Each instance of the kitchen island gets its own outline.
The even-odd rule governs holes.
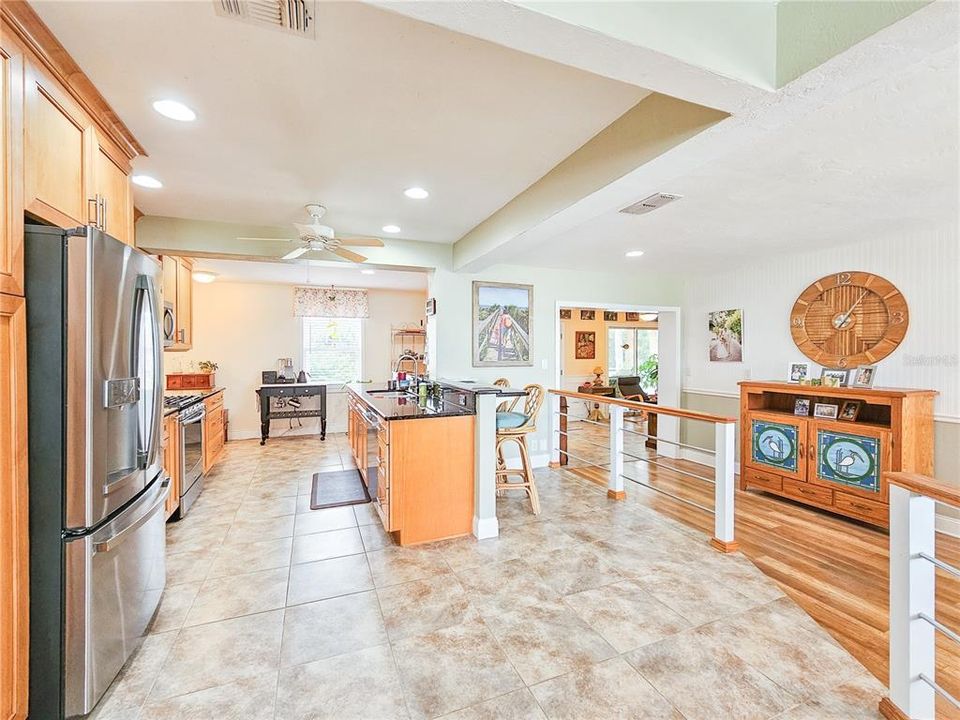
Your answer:
[[[385,529],[394,534],[400,546],[414,544],[471,534],[474,514],[474,414],[468,398],[452,393],[443,400],[421,402],[414,396],[405,392],[366,385],[349,385],[348,390],[348,437],[354,459]]]
[[[503,399],[525,395],[523,389],[507,389],[464,381],[440,380],[444,395],[441,400],[420,402],[415,395],[372,384],[348,385],[348,433],[352,453],[385,529],[395,534],[399,544],[406,545],[472,534],[479,539],[497,536],[495,423],[496,407]]]

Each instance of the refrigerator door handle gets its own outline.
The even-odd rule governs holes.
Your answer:
[[[134,314],[135,320],[133,350],[134,354],[133,365],[140,371],[140,352],[144,329],[144,314],[145,308],[149,313],[149,321],[146,328],[150,335],[151,351],[149,361],[151,365],[149,369],[143,368],[144,375],[152,376],[153,384],[147,394],[151,401],[149,417],[144,413],[144,426],[138,438],[138,460],[141,468],[146,469],[156,457],[160,441],[160,425],[163,385],[160,378],[162,363],[162,345],[160,335],[160,319],[157,314],[158,300],[153,281],[149,276],[142,275],[138,277]]]
[[[112,551],[121,544],[147,522],[160,510],[164,507],[169,494],[170,479],[165,478],[160,485],[158,497],[154,500],[148,510],[130,524],[107,539],[93,543],[93,554]]]

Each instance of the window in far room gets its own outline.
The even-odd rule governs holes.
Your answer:
[[[613,328],[608,328],[608,377],[634,376],[643,375],[644,364],[653,356],[657,355],[658,332],[656,328]],[[644,390],[653,391],[657,389],[651,383],[644,383]]]
[[[360,381],[362,374],[362,318],[352,318],[302,317],[302,368],[315,380],[325,380],[333,382],[347,383]]]

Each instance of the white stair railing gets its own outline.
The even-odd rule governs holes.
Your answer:
[[[889,720],[934,720],[936,699],[938,694],[947,702],[960,709],[960,702],[936,682],[936,633],[940,633],[953,642],[960,644],[960,635],[937,620],[935,603],[936,567],[960,578],[960,569],[946,563],[936,557],[935,538],[935,518],[937,501],[960,508],[960,490],[925,476],[908,473],[886,473],[890,494],[890,541],[889,696],[880,701],[880,713]]]
[[[559,398],[554,411],[561,421],[554,424],[561,456],[572,458],[605,472],[607,479],[607,495],[613,499],[623,499],[626,494],[624,480],[628,481],[714,515],[714,535],[710,545],[722,552],[735,552],[739,546],[735,538],[735,470],[736,452],[735,435],[736,419],[679,408],[570,391],[550,390],[551,394]],[[686,420],[714,425],[715,446],[713,450],[626,428],[624,418],[627,410],[641,411]],[[588,446],[603,447],[608,451],[602,463],[569,452],[566,443],[573,431],[567,421],[570,415],[566,410],[568,399],[584,400],[604,406],[610,415],[607,423],[583,418],[575,420],[588,425],[609,426],[609,445],[604,446],[586,439],[580,441]],[[624,473],[624,461],[639,461],[682,476],[695,478],[714,485],[714,507],[710,508]],[[653,457],[631,454],[624,450],[624,433],[694,451],[701,457],[713,457],[713,476],[700,475],[674,463],[667,464],[657,461],[664,459],[655,453]]]

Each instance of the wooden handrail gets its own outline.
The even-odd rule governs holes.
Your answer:
[[[640,409],[661,415],[677,417],[690,420],[696,420],[718,424],[736,423],[738,418],[716,415],[697,411],[627,400],[621,398],[554,389],[550,389],[549,392],[556,395],[612,405],[616,405],[632,409]]]
[[[950,485],[931,477],[916,473],[900,472],[886,472],[884,477],[888,483],[902,487],[915,493],[952,506],[960,507],[960,487]]]

